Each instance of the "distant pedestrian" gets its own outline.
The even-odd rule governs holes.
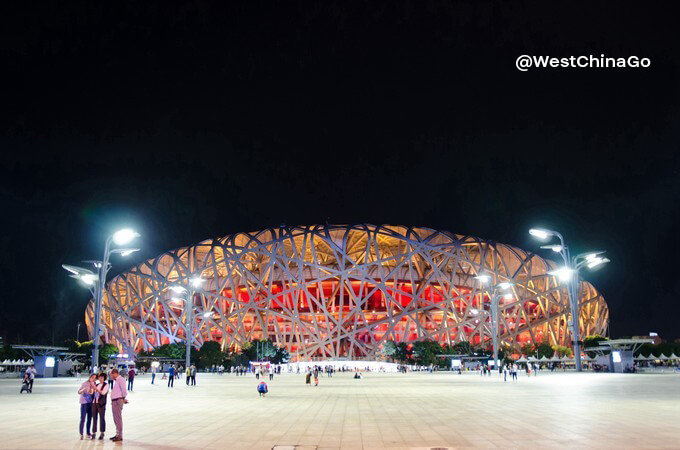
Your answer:
[[[94,439],[98,430],[97,423],[98,416],[99,418],[99,429],[100,433],[99,440],[103,440],[106,429],[105,415],[107,398],[110,389],[106,380],[107,376],[103,372],[98,375],[98,381],[95,385],[95,390],[92,408],[92,439]]]
[[[127,389],[130,391],[134,390],[133,389],[134,380],[136,375],[136,372],[134,368],[130,368],[128,371],[127,376],[128,381],[127,384]]]
[[[22,385],[21,387],[20,394],[26,391],[27,393],[31,393],[30,384],[30,375],[27,370],[24,374],[22,381]]]
[[[306,385],[311,386],[311,372],[307,372],[306,377]]]
[[[260,397],[264,397],[268,392],[268,387],[266,383],[266,382],[263,381],[258,384],[257,389],[258,392]]]
[[[30,365],[26,371],[29,375],[29,389],[32,394],[32,390],[35,377],[37,374],[37,372],[34,366],[35,365]]]
[[[191,385],[194,386],[196,385],[196,373],[197,371],[195,365],[191,364],[189,372],[191,380]]]
[[[91,438],[92,436],[90,432],[92,416],[92,408],[94,389],[94,383],[96,379],[96,374],[91,374],[88,379],[82,383],[78,391],[80,398],[80,420],[79,427],[80,439],[83,440],[84,436],[83,432],[85,427],[87,438]]]
[[[157,370],[156,366],[152,363],[151,368],[151,384],[154,384],[155,379]]]
[[[175,369],[174,365],[170,365],[168,369],[168,387],[174,387]]]
[[[190,384],[191,376],[191,369],[188,365],[185,371],[185,382],[187,386]]]
[[[318,371],[315,371],[314,374],[314,380],[315,386],[318,386],[319,384],[319,375]]]
[[[119,373],[117,369],[113,369],[111,372],[114,382],[111,391],[111,395],[112,413],[116,429],[116,435],[110,439],[113,441],[123,441],[123,426],[122,413],[123,405],[128,403],[126,398],[127,392],[124,379]]]

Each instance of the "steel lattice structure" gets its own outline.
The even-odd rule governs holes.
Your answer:
[[[513,345],[544,341],[567,346],[571,341],[569,309],[566,288],[548,273],[556,264],[516,247],[431,229],[361,224],[352,226],[323,225],[273,228],[203,241],[196,245],[170,251],[118,275],[107,284],[103,304],[104,339],[130,352],[149,349],[167,343],[186,342],[187,317],[193,318],[194,346],[209,340],[220,341],[223,349],[237,348],[247,341],[268,338],[288,348],[293,360],[342,357],[375,358],[383,342],[431,339],[444,343],[468,342],[490,346],[490,318],[481,310],[489,310],[490,294],[474,277],[482,273],[490,275],[494,283],[513,281],[512,299],[502,299],[499,308],[501,343]],[[588,282],[580,282],[580,324],[582,336],[608,333],[608,308],[602,296]],[[187,286],[193,276],[200,276],[206,280],[193,297],[194,313],[190,315],[168,287],[175,285]],[[85,313],[88,329],[92,336],[92,302]]]

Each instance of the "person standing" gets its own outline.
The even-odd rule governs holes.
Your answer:
[[[103,440],[106,429],[105,414],[107,397],[110,389],[106,380],[107,378],[106,374],[102,372],[98,377],[98,384],[95,385],[95,389],[94,398],[92,406],[92,439],[94,439],[97,432],[97,420],[98,416],[100,425],[99,429],[100,433],[99,440]]]
[[[191,385],[194,386],[196,385],[196,369],[195,365],[191,364],[190,369]]]
[[[174,365],[170,365],[168,371],[168,387],[174,387],[175,369]]]
[[[190,383],[191,379],[191,367],[189,366],[187,366],[185,372],[185,380],[187,387]]]
[[[152,362],[151,369],[151,384],[154,384],[156,373],[157,369],[155,365],[154,366]]]
[[[306,376],[306,385],[311,386],[311,371],[307,371]]]
[[[32,392],[33,385],[35,376],[37,373],[36,369],[35,369],[34,365],[30,365],[28,369],[26,371],[27,374],[29,374],[29,392],[33,393]]]
[[[112,372],[114,369],[115,368],[111,367],[108,372],[109,388],[112,389],[114,380],[113,381]]]
[[[133,391],[133,387],[134,381],[136,374],[135,368],[131,367],[128,372],[128,384],[127,388],[129,391]]]
[[[94,388],[94,383],[96,379],[96,374],[91,374],[88,379],[82,383],[78,391],[80,398],[80,421],[79,426],[80,440],[84,439],[83,431],[85,424],[85,429],[88,439],[92,437],[90,432],[92,416],[92,408]]]
[[[116,429],[116,435],[111,438],[112,441],[123,441],[123,426],[122,413],[123,405],[128,403],[126,398],[127,392],[124,379],[120,375],[117,369],[114,369],[110,372],[114,382],[111,391],[111,395],[112,413]]]

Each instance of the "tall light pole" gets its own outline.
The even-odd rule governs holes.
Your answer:
[[[120,246],[127,244],[140,235],[133,230],[125,228],[118,231],[107,238],[105,245],[103,259],[100,261],[87,261],[94,265],[96,272],[86,269],[78,267],[66,265],[62,265],[63,268],[71,273],[71,277],[75,278],[81,281],[90,288],[94,301],[94,330],[91,369],[93,374],[98,364],[100,333],[101,335],[100,327],[101,305],[103,297],[103,292],[106,282],[106,277],[111,266],[109,261],[112,254],[121,254],[121,256],[126,256],[134,252],[140,250],[135,248],[111,248],[112,244]]]
[[[503,291],[505,291],[514,285],[510,282],[502,282],[494,286],[491,297],[491,307],[490,311],[492,332],[493,353],[494,359],[495,369],[499,368],[498,352],[499,350],[499,304],[501,299],[512,299],[514,295]],[[491,280],[490,275],[479,275],[475,277],[483,286]]]
[[[202,284],[205,280],[199,277],[192,277],[189,282],[189,289],[179,285],[171,286],[170,289],[177,293],[186,293],[186,298],[182,299],[185,303],[185,308],[184,306],[187,330],[186,335],[186,340],[185,347],[186,345],[185,360],[185,369],[190,366],[190,353],[193,336],[193,324],[194,320],[193,316],[194,300],[196,289],[201,287]],[[209,317],[210,313],[206,313],[203,317]]]
[[[579,292],[580,283],[579,278],[579,270],[584,266],[592,269],[596,267],[609,262],[610,260],[602,256],[605,251],[597,251],[582,253],[572,258],[568,248],[562,235],[557,231],[539,228],[533,228],[529,230],[529,234],[540,240],[546,241],[553,237],[557,237],[561,244],[547,245],[541,246],[542,249],[549,249],[561,255],[565,266],[548,273],[555,276],[561,281],[567,283],[567,289],[571,315],[572,317],[571,326],[576,367],[576,371],[582,371],[580,344],[580,315]]]

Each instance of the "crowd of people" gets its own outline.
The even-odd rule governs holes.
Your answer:
[[[106,418],[107,400],[109,397],[116,433],[109,439],[120,442],[123,438],[123,421],[122,416],[123,406],[128,403],[128,392],[133,392],[135,380],[139,371],[134,364],[125,364],[118,367],[102,368],[101,372],[89,375],[88,379],[82,382],[78,390],[80,409],[79,433],[81,439],[95,439],[99,432],[99,439],[103,441],[106,431]],[[539,371],[546,368],[552,371],[554,367],[542,367],[538,364],[532,363],[521,365],[513,363],[503,365],[496,369],[492,366],[484,364],[469,366],[462,365],[452,369],[460,374],[464,370],[477,370],[481,376],[490,376],[496,372],[505,381],[517,381],[519,371],[524,370],[527,376],[536,376]],[[226,372],[239,376],[253,375],[258,382],[256,389],[260,398],[265,398],[270,390],[265,378],[271,382],[276,374],[281,374],[283,365],[271,365],[267,363],[254,363],[248,366],[233,366]],[[155,363],[150,366],[151,384],[155,383],[157,374],[161,371],[163,380],[167,379],[167,387],[174,388],[174,381],[184,375],[186,386],[196,386],[197,368],[193,364],[186,367],[172,363],[162,365]],[[362,380],[364,372],[371,372],[372,367],[349,367],[329,365],[309,365],[302,368],[306,386],[319,386],[321,377],[325,374],[326,378],[332,378],[335,372],[353,372],[353,379]],[[32,366],[25,371],[22,382],[22,391],[32,392],[36,369]],[[398,371],[404,373],[411,371],[436,371],[434,366],[399,366]],[[206,371],[222,375],[225,371],[223,366],[213,366]],[[286,367],[289,373],[301,373],[300,365],[295,370],[291,367]],[[140,366],[139,375],[148,371]]]

